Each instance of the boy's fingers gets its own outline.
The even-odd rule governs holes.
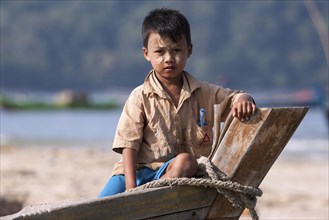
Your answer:
[[[240,116],[239,113],[240,115],[238,107],[234,107],[232,110],[232,113],[233,117],[240,118]]]
[[[239,106],[238,111],[238,118],[241,119],[242,118],[244,114],[243,110],[243,106],[239,105],[237,106]]]
[[[255,114],[257,110],[257,108],[255,104],[253,104],[253,114]]]
[[[250,103],[248,107],[249,107],[248,110],[248,117],[251,117],[252,114],[253,116],[254,112],[254,104],[252,103]]]
[[[237,117],[238,116],[237,109],[235,108],[233,108],[233,115],[232,113],[233,117]]]
[[[250,116],[251,110],[251,105],[248,103],[246,107],[247,115]]]
[[[256,108],[254,104],[255,103],[247,102],[246,104],[245,119],[248,120],[249,120],[251,116],[255,113]]]
[[[232,113],[233,117],[235,117],[242,121],[248,121],[252,115],[256,113],[257,109],[255,104],[252,102],[247,101],[243,101],[238,103],[232,108]]]
[[[246,115],[247,111],[247,109],[248,105],[247,107],[248,103],[243,102],[242,105],[242,111],[243,115]]]
[[[231,110],[232,116],[235,117],[235,111],[234,106]]]
[[[250,102],[243,102],[236,104],[232,109],[232,113],[233,117],[235,117],[242,121],[249,120],[252,115],[255,114],[257,109],[255,104]]]

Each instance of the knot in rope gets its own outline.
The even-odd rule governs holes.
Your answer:
[[[150,188],[154,188],[168,186],[196,186],[208,188],[215,188],[219,194],[223,195],[227,199],[228,199],[233,206],[243,209],[247,208],[248,209],[253,220],[258,220],[258,216],[255,208],[257,201],[257,197],[260,197],[262,195],[262,191],[258,188],[243,185],[239,183],[230,181],[226,175],[214,165],[211,162],[208,157],[201,157],[197,160],[198,162],[198,171],[196,176],[202,176],[202,178],[185,178],[187,177],[179,178],[171,178],[152,181],[131,190],[129,191],[135,191]]]

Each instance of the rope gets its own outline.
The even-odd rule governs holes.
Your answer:
[[[253,220],[257,220],[259,219],[255,208],[257,200],[257,195],[259,198],[262,194],[262,192],[259,188],[255,188],[250,186],[245,186],[239,183],[230,181],[226,175],[214,165],[211,162],[207,157],[202,157],[198,159],[198,171],[197,176],[203,176],[203,178],[171,178],[152,181],[131,190],[129,191],[136,191],[145,189],[150,188],[154,188],[166,186],[201,186],[207,188],[215,188],[219,194],[223,195],[227,199],[228,199],[233,206],[243,209],[247,208],[248,209]]]

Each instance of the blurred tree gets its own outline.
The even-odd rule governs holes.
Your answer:
[[[319,9],[316,4],[313,0],[304,0],[304,3],[306,7],[315,26],[320,38],[325,56],[326,56],[327,63],[329,66],[329,43],[328,22],[327,25]]]
[[[12,89],[57,90],[66,88],[80,90],[99,90],[117,86],[134,87],[141,83],[151,67],[142,56],[141,24],[144,17],[151,9],[158,7],[176,8],[184,13],[190,21],[194,48],[194,52],[186,69],[199,79],[216,83],[219,78],[230,87],[246,89],[251,88],[288,88],[308,87],[316,83],[326,83],[328,79],[328,69],[319,38],[305,6],[302,1],[168,1],[10,1],[2,0],[0,11],[1,89]],[[317,0],[315,2],[324,20],[328,21],[328,1]],[[328,31],[328,25],[324,28]]]

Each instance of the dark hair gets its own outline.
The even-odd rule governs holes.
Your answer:
[[[185,16],[178,11],[171,9],[162,8],[160,9],[155,9],[150,12],[145,18],[143,22],[142,28],[142,32],[143,42],[144,47],[147,47],[149,36],[152,33],[156,33],[163,37],[171,39],[173,42],[177,42],[184,36],[188,44],[192,44],[191,41],[190,26],[188,21]]]

